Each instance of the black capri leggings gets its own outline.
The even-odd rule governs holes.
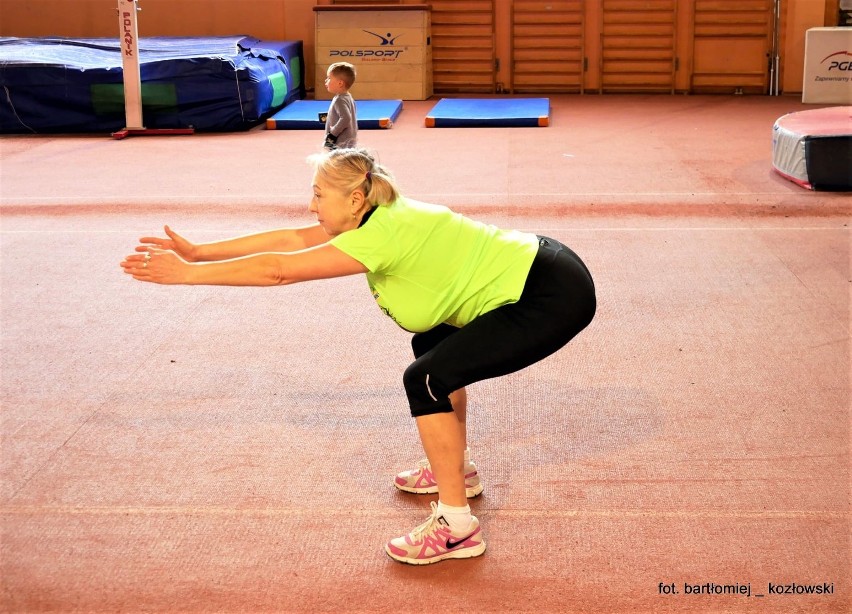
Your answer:
[[[416,359],[405,371],[403,381],[413,417],[453,411],[449,398],[450,393],[475,382],[512,373],[541,360],[564,346],[592,321],[596,308],[594,283],[586,266],[572,250],[555,240],[539,236],[539,246],[519,300],[481,315],[462,328],[442,324],[428,331],[413,335],[412,346]]]

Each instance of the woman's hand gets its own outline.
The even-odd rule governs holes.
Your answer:
[[[132,275],[134,279],[161,284],[180,284],[189,283],[189,275],[192,270],[192,265],[187,262],[174,252],[153,247],[148,247],[143,254],[135,254],[127,256],[121,263],[125,273]],[[141,251],[138,247],[137,251]]]
[[[144,237],[140,238],[141,245],[135,248],[137,252],[148,252],[151,247],[161,250],[172,251],[188,262],[195,262],[197,259],[197,246],[175,232],[167,225],[163,227],[168,239],[155,237]]]

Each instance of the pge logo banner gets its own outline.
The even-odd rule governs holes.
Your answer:
[[[365,44],[356,46],[333,48],[329,49],[329,57],[334,61],[342,60],[348,58],[355,58],[365,61],[398,61],[407,50],[405,46],[399,47],[395,43],[403,35],[390,32],[381,34],[363,29]]]
[[[844,50],[832,53],[822,60],[821,64],[825,72],[823,76],[839,78],[849,82],[849,73],[852,73],[852,51]]]
[[[807,31],[803,85],[803,103],[814,103],[852,104],[852,28],[812,28]]]

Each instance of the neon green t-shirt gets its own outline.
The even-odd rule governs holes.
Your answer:
[[[534,234],[502,229],[472,220],[441,206],[401,198],[392,204],[375,208],[369,219],[358,228],[342,233],[331,240],[331,244],[365,265],[369,287],[379,307],[401,327],[412,332],[426,331],[442,323],[462,327],[480,315],[503,305],[515,302],[519,299],[538,247],[538,239]]]

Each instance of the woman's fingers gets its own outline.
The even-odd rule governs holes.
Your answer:
[[[120,265],[125,268],[147,268],[147,264],[150,260],[150,253],[146,251],[144,254],[135,254],[126,256]]]
[[[128,255],[121,263],[125,273],[132,275],[137,280],[159,283],[180,283],[181,278],[179,268],[182,261],[173,251],[151,248],[141,253]]]
[[[137,251],[143,252],[126,256],[120,265],[125,268],[126,272],[132,272],[129,270],[138,269],[147,269],[150,262],[154,254],[161,253],[160,250],[154,250],[151,248],[141,249],[137,247]]]
[[[136,251],[144,251],[148,250],[151,246],[155,246],[159,248],[167,249],[170,242],[169,240],[156,237],[143,237],[139,239],[141,245],[136,247]]]
[[[144,252],[154,248],[167,251],[171,250],[183,255],[187,254],[189,244],[185,239],[166,225],[164,231],[168,238],[148,236],[141,237],[139,240],[140,244],[134,249],[139,252]]]

